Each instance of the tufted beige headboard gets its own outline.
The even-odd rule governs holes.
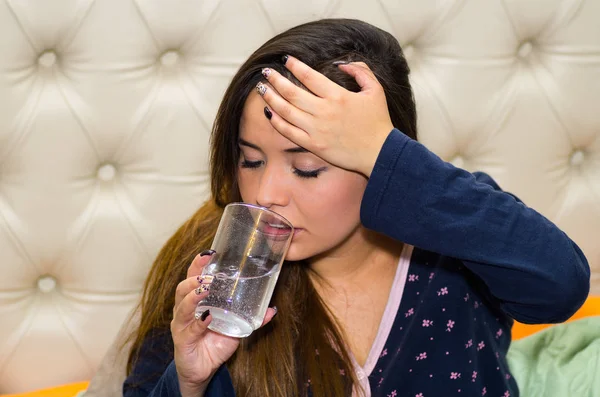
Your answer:
[[[600,295],[600,22],[600,1],[594,0],[313,0],[36,0],[0,0],[0,393],[17,392],[91,378],[126,315],[136,302],[145,276],[156,253],[175,228],[207,198],[207,144],[212,121],[223,92],[236,69],[251,52],[275,34],[297,24],[322,17],[358,17],[392,32],[404,47],[410,64],[419,110],[421,140],[443,158],[469,170],[482,170],[492,175],[505,188],[560,225],[583,248],[595,272],[593,292]]]

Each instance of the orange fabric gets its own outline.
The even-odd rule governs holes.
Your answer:
[[[86,390],[90,382],[80,382],[42,390],[35,391],[27,393],[20,394],[2,395],[2,397],[75,397],[77,393]]]
[[[567,322],[590,316],[600,316],[600,296],[594,296],[588,298],[584,304]],[[544,324],[528,325],[516,322],[515,323],[512,332],[512,336],[514,340],[522,338],[549,327],[553,324]]]

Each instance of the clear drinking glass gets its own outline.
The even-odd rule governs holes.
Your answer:
[[[265,208],[244,203],[234,203],[226,206],[211,248],[216,252],[203,270],[203,275],[209,275],[213,277],[209,295],[206,299],[200,301],[196,309],[197,314],[209,309],[212,319],[209,329],[222,334],[234,337],[245,337],[261,326],[273,292],[280,270],[295,231],[290,222],[280,215]]]

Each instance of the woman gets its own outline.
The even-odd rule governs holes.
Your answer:
[[[142,318],[129,359],[129,372],[124,387],[124,396],[348,396],[442,396],[465,395],[518,396],[518,388],[505,361],[513,318],[526,323],[562,322],[571,316],[586,299],[589,289],[589,266],[580,249],[555,225],[505,192],[485,173],[473,174],[444,162],[416,141],[416,110],[408,78],[409,70],[398,43],[390,34],[361,21],[332,18],[300,25],[269,40],[242,65],[224,96],[214,124],[211,151],[212,198],[179,229],[160,252],[146,282],[141,303]],[[262,328],[243,340],[223,336],[206,329],[212,318],[208,311],[194,318],[195,304],[209,294],[205,281],[198,277],[212,252],[196,253],[210,245],[225,205],[238,200],[268,207],[289,219],[297,229]]]

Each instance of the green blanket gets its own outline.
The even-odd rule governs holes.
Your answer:
[[[521,391],[521,397],[600,397],[600,315],[562,324],[556,325],[522,339],[513,342],[509,350],[507,358],[512,372]]]

